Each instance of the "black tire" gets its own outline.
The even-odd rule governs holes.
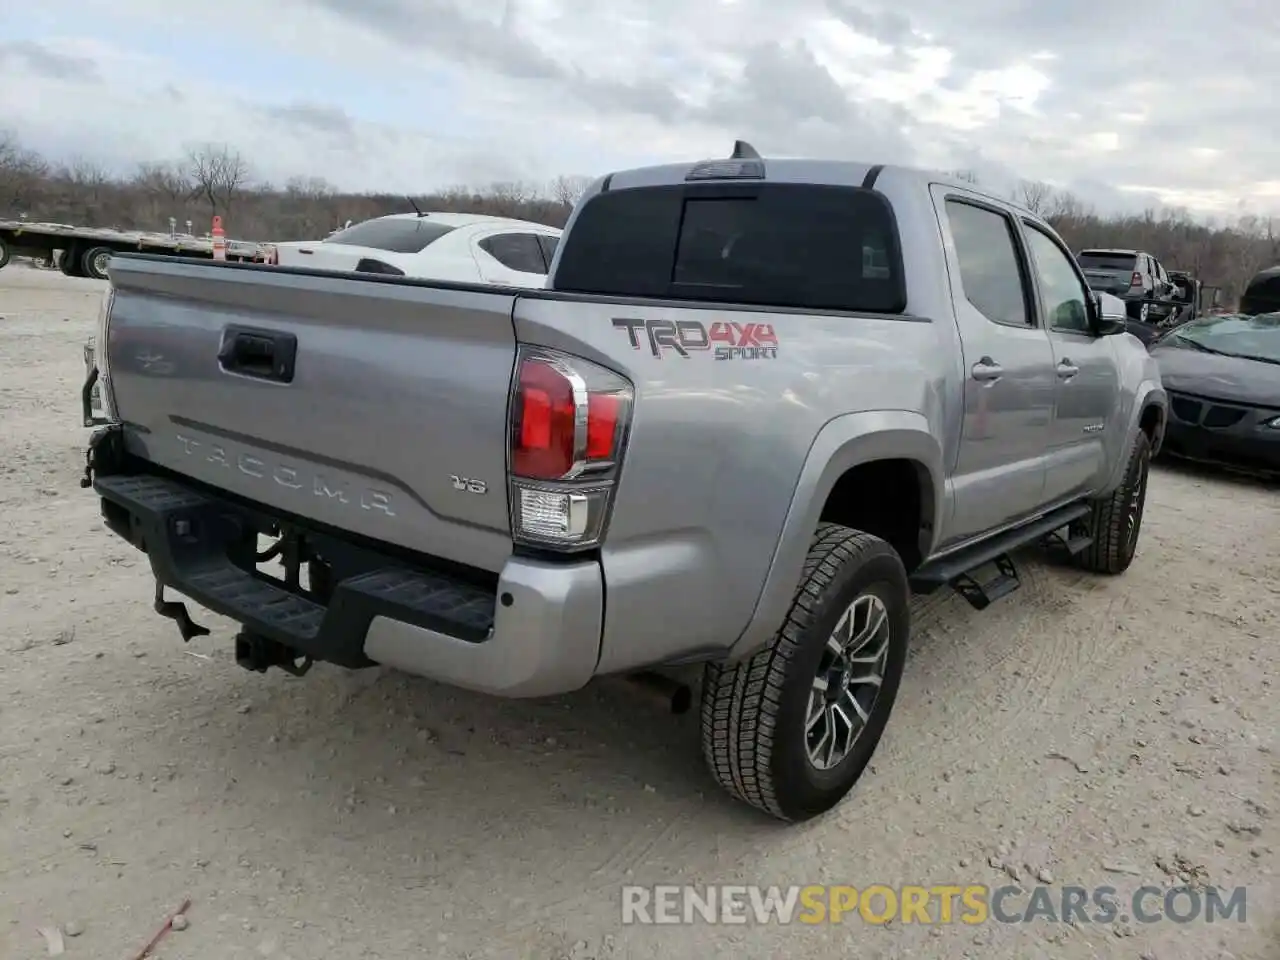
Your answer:
[[[81,269],[81,259],[78,251],[75,247],[71,247],[62,251],[59,266],[60,270],[65,276],[72,277],[78,277],[82,276]]]
[[[781,629],[764,649],[738,664],[708,664],[702,689],[701,720],[703,755],[713,775],[728,792],[779,820],[795,822],[818,816],[838,804],[853,787],[873,755],[893,707],[906,660],[910,626],[908,580],[902,561],[890,545],[879,538],[833,524],[821,524],[816,532],[791,607]],[[874,595],[883,605],[889,627],[881,684],[867,719],[845,757],[829,769],[820,769],[811,761],[806,740],[806,712],[822,658],[839,620],[857,598]]]
[[[1077,562],[1085,569],[1099,574],[1117,575],[1126,571],[1134,558],[1144,512],[1150,463],[1152,458],[1151,441],[1145,432],[1139,430],[1130,449],[1124,480],[1111,495],[1093,500],[1090,527],[1093,540],[1090,546],[1077,555]]]
[[[8,242],[2,237],[0,237],[0,270],[8,265],[11,259],[11,249]]]
[[[106,270],[106,263],[114,252],[111,248],[103,246],[89,247],[80,258],[82,275],[97,280],[105,280],[109,278]]]

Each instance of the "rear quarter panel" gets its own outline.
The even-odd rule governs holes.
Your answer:
[[[599,672],[613,672],[694,654],[728,649],[751,622],[812,448],[827,423],[860,410],[911,412],[934,438],[945,434],[947,377],[953,360],[943,345],[954,325],[921,319],[747,311],[723,307],[592,301],[571,295],[550,293],[517,301],[514,318],[518,340],[566,350],[621,372],[636,385],[635,418],[601,557],[609,596]],[[715,334],[760,344],[776,337],[776,348],[749,358],[717,359]],[[679,323],[686,335],[664,345],[649,334]],[[798,578],[784,573],[786,603]],[[824,449],[822,469],[834,451]],[[813,527],[802,535],[805,549]]]

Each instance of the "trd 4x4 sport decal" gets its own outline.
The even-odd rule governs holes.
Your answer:
[[[744,323],[717,321],[708,326],[699,321],[654,319],[614,318],[612,322],[615,329],[626,330],[632,348],[640,350],[644,341],[654,357],[661,359],[668,350],[686,358],[694,353],[713,350],[715,360],[776,360],[778,340],[772,325],[767,323]]]

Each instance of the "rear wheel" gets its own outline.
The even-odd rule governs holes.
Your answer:
[[[764,649],[741,663],[708,665],[702,691],[701,720],[704,756],[715,778],[732,794],[780,820],[806,820],[833,808],[853,787],[873,755],[892,709],[905,665],[909,631],[909,591],[905,569],[896,552],[884,540],[841,526],[823,523],[815,535],[793,603],[781,630]]]
[[[8,265],[11,259],[11,249],[7,241],[2,237],[0,237],[0,270]]]
[[[1094,500],[1092,507],[1091,528],[1093,543],[1076,557],[1081,566],[1093,572],[1113,575],[1123,573],[1130,565],[1135,555],[1144,512],[1151,457],[1151,442],[1145,432],[1138,431],[1130,451],[1124,478],[1120,486],[1110,495]]]
[[[98,280],[108,280],[107,266],[114,251],[107,247],[90,247],[83,255],[81,260],[83,275]]]

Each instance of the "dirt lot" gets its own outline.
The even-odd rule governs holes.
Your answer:
[[[161,958],[546,958],[738,957],[1033,958],[1280,959],[1276,849],[1280,847],[1280,686],[1273,645],[1280,639],[1280,492],[1253,481],[1166,467],[1153,476],[1141,554],[1125,578],[1101,580],[1028,558],[1023,589],[980,615],[949,594],[921,603],[909,675],[872,772],[837,813],[802,828],[780,828],[722,797],[701,769],[694,714],[671,718],[607,684],[552,703],[496,702],[397,675],[318,667],[306,679],[248,674],[232,662],[229,625],[206,616],[215,633],[184,648],[172,623],[153,615],[147,562],[99,526],[96,498],[78,487],[86,431],[77,424],[82,342],[90,332],[102,286],[14,265],[0,273],[0,475],[0,570],[0,958],[46,956],[37,926],[63,924],[67,958],[131,958],[182,899],[191,897],[188,928],[165,937]],[[1247,921],[1100,925],[870,926],[855,918],[837,926],[620,926],[622,883],[1010,883],[991,857],[1029,878],[1046,870],[1053,887],[1111,885],[1122,891],[1189,881],[1248,888]]]

